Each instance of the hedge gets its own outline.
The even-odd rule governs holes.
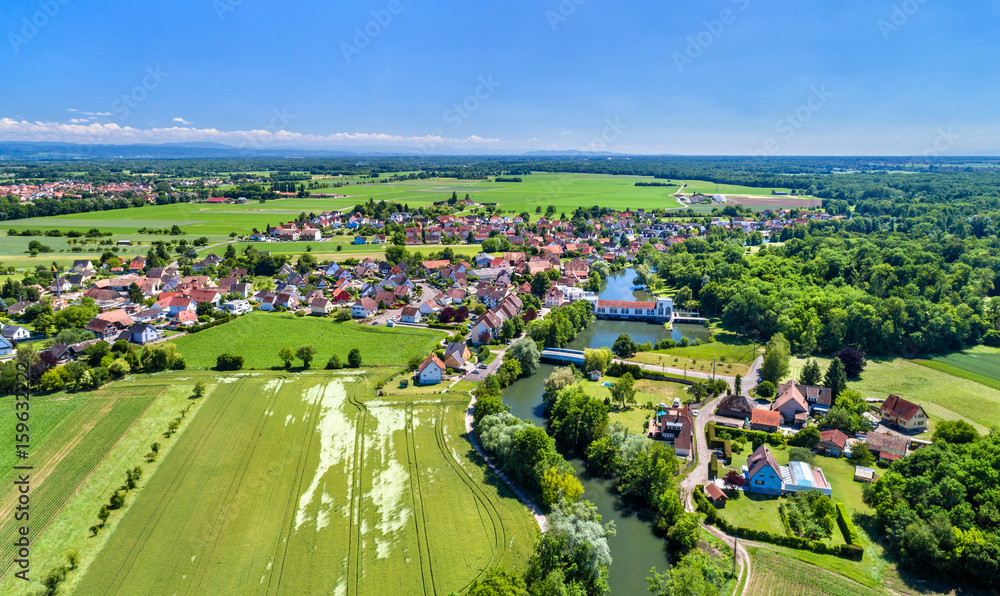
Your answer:
[[[715,526],[726,533],[748,540],[768,543],[802,550],[806,550],[820,554],[829,554],[841,557],[859,560],[863,558],[863,548],[857,544],[831,545],[795,536],[781,535],[761,530],[734,526],[718,514],[718,510],[710,503],[704,494],[702,486],[697,486],[694,492],[694,499],[696,503],[696,510],[706,515],[706,522]]]
[[[836,505],[838,514],[837,518],[838,524],[843,535],[845,542],[849,545],[860,545],[860,540],[858,534],[844,503],[837,503]]]
[[[785,437],[781,432],[768,433],[764,431],[757,431],[745,429],[739,429],[728,427],[720,429],[720,433],[729,433],[729,436],[743,435],[752,445],[755,441],[753,440],[756,439],[762,443],[767,443],[773,446],[783,445],[787,443]]]
[[[722,467],[718,462],[717,455],[713,453],[709,465],[709,474],[710,478],[718,478]]]
[[[186,333],[191,334],[199,332],[220,325],[227,323],[236,318],[231,315],[226,315],[228,316],[200,325],[193,325],[186,330]]]
[[[674,382],[689,385],[693,385],[698,381],[677,375],[655,371],[651,371],[643,369],[640,373],[641,378],[648,380]]]
[[[722,448],[724,453],[724,463],[727,465],[731,464],[732,458],[731,442],[727,439],[721,439],[717,438],[714,424],[710,423],[706,426],[706,432],[708,436],[708,444],[710,448]]]

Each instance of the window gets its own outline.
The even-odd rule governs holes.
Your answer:
[[[763,485],[764,483],[764,482],[760,480],[756,480],[755,483],[757,485]]]

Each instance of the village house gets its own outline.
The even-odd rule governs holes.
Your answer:
[[[791,461],[787,467],[779,465],[766,445],[762,445],[748,457],[747,463],[742,469],[746,482],[744,490],[763,494],[778,495],[807,490],[816,490],[830,497],[832,490],[821,469],[812,467],[807,463],[799,461]]]
[[[690,456],[693,439],[693,424],[690,409],[686,407],[682,408],[668,408],[659,410],[655,418],[651,419],[648,430],[649,438],[666,441],[672,445],[677,455],[681,457],[686,457]]]
[[[776,399],[781,398],[786,395],[794,395],[798,403],[805,402],[812,413],[817,411],[824,413],[832,406],[832,392],[830,388],[824,387],[801,385],[794,379],[778,385],[776,393]]]
[[[12,342],[22,342],[30,339],[31,335],[30,331],[22,326],[14,325],[3,325],[1,333],[3,337]]]
[[[330,300],[320,297],[316,297],[309,302],[311,314],[315,316],[325,316],[331,314],[334,307],[332,302]]]
[[[402,308],[400,318],[401,322],[415,324],[420,323],[421,319],[421,313],[419,308],[410,306]]]
[[[472,355],[466,343],[462,342],[451,342],[446,345],[445,351],[444,364],[449,368],[457,370],[464,368]]]
[[[781,420],[781,413],[777,411],[767,410],[758,407],[751,412],[750,421],[750,426],[751,430],[769,432],[776,432],[780,426]]]
[[[848,436],[840,430],[831,430],[821,431],[820,436],[820,441],[816,447],[819,453],[833,457],[840,457],[843,453],[846,447]]]
[[[901,459],[907,455],[911,441],[908,438],[888,432],[874,432],[868,434],[866,442],[871,453],[881,461],[891,462]]]
[[[235,315],[240,315],[248,313],[252,311],[252,307],[248,301],[244,299],[238,299],[236,300],[230,300],[222,303],[220,310]]]
[[[420,365],[417,370],[417,382],[422,385],[437,384],[442,381],[446,368],[445,364],[435,355],[431,354]]]
[[[790,426],[802,426],[808,418],[809,406],[803,395],[798,389],[799,386],[793,384],[790,390],[777,397],[771,406],[771,410],[780,413],[782,424]]]
[[[742,395],[729,395],[720,402],[716,409],[716,416],[736,418],[743,420],[749,419],[753,411],[757,408],[757,404],[753,399],[748,396]]]
[[[895,426],[902,430],[909,432],[920,432],[926,430],[927,424],[927,415],[921,406],[895,395],[891,395],[880,405],[880,411],[883,423]]]
[[[354,303],[351,308],[351,313],[353,318],[366,318],[372,316],[377,312],[378,304],[370,298],[362,298]]]

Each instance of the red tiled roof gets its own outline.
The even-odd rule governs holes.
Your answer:
[[[831,443],[842,449],[845,447],[848,436],[840,430],[828,430],[824,431],[821,431],[821,443]]]
[[[757,408],[751,411],[751,424],[756,424],[776,427],[780,425],[781,415],[779,411],[775,410],[766,410]]]
[[[881,411],[893,417],[901,418],[909,421],[922,409],[919,405],[904,399],[896,395],[890,395],[883,403],[881,407]]]
[[[655,302],[618,301],[598,300],[597,304],[598,307],[619,308],[630,308],[651,309],[655,309]]]
[[[726,495],[723,492],[715,483],[711,483],[705,486],[705,491],[708,497],[715,501],[722,499],[727,499]]]

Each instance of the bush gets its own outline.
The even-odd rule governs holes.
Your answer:
[[[242,369],[244,365],[244,357],[240,355],[222,354],[217,357],[217,362],[216,369],[220,371],[237,371]]]
[[[343,365],[338,355],[334,354],[328,361],[325,368],[328,370],[338,370],[343,368]]]
[[[757,395],[764,398],[771,398],[775,396],[776,389],[773,383],[769,381],[764,381],[757,385],[756,390]]]

